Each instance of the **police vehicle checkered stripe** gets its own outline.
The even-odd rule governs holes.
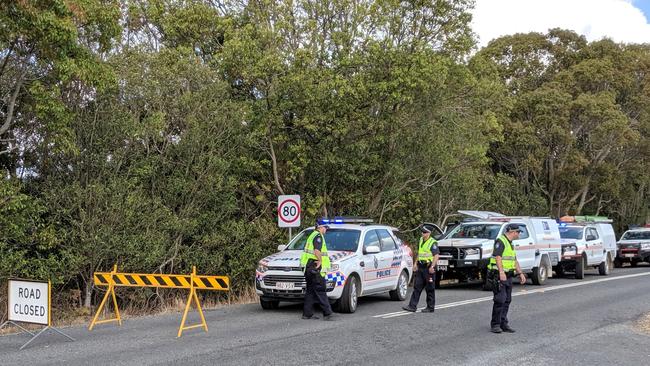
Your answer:
[[[334,281],[338,287],[344,284],[345,280],[345,274],[344,276],[341,272],[338,272],[334,273],[329,273],[326,275],[326,279],[329,281]]]
[[[96,272],[94,275],[94,284],[97,286],[108,286],[112,282],[115,286],[134,287],[182,288],[190,288],[192,277],[188,275],[143,274],[123,273],[108,273]],[[208,290],[229,290],[229,278],[225,276],[194,276],[194,288]]]

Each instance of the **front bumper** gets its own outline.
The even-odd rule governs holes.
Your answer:
[[[303,301],[305,295],[306,283],[303,272],[291,273],[284,272],[276,273],[270,271],[263,274],[257,271],[255,279],[255,286],[256,294],[266,300],[294,301],[298,302]],[[342,296],[343,288],[343,284],[335,278],[326,280],[327,297],[331,300],[337,300]]]
[[[650,249],[630,248],[624,249],[617,249],[617,259],[623,262],[640,261],[650,261]]]
[[[448,280],[449,279],[457,279],[462,282],[467,281],[477,280],[481,278],[481,271],[485,269],[489,260],[487,259],[473,259],[455,258],[445,253],[440,255],[437,270],[440,274],[440,279]],[[441,261],[447,261],[447,265],[440,265]]]

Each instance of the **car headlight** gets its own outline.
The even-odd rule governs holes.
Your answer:
[[[257,271],[261,273],[265,273],[268,269],[268,267],[267,265],[260,262],[258,265],[257,270]]]
[[[475,248],[471,248],[473,249],[466,249],[465,252],[466,256],[474,255],[478,255],[479,253],[479,249]]]
[[[645,250],[650,249],[650,244],[641,244],[641,249]]]

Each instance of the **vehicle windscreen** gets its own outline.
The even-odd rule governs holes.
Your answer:
[[[629,231],[625,233],[621,239],[622,240],[650,240],[650,231]]]
[[[499,233],[502,224],[462,224],[454,228],[446,237],[447,239],[451,238],[452,239],[464,238],[475,239],[496,239]]]
[[[566,239],[574,239],[579,240],[583,238],[583,228],[579,227],[561,227],[559,228],[560,236],[561,238]]]
[[[325,240],[328,251],[357,251],[359,242],[360,232],[359,230],[349,229],[343,229],[331,228],[326,231]],[[303,250],[308,237],[313,232],[313,228],[302,232],[291,241],[287,248],[289,250]]]

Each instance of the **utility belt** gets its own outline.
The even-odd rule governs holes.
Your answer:
[[[428,266],[427,267],[431,265],[432,261],[417,261],[418,265],[424,266]]]
[[[515,277],[515,270],[510,270],[508,271],[504,271],[505,274],[507,278],[511,278]],[[499,275],[499,271],[496,269],[491,269],[488,274],[493,276],[498,277]]]

